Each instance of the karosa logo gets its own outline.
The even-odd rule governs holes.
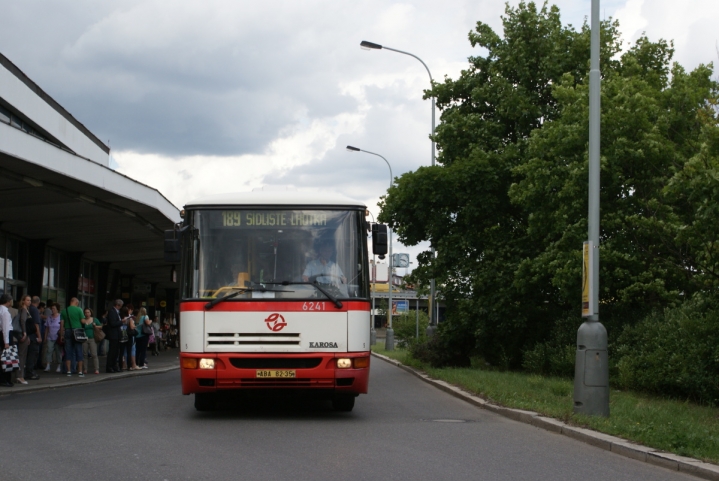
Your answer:
[[[274,313],[270,315],[264,321],[269,329],[274,332],[281,331],[287,324],[284,318],[280,313]]]
[[[338,344],[335,342],[310,342],[309,345],[310,348],[338,348]]]

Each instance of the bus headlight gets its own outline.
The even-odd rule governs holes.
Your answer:
[[[215,368],[215,364],[214,359],[201,358],[199,362],[199,368],[202,369],[213,369]]]
[[[346,369],[350,368],[352,364],[351,359],[347,358],[338,358],[336,362],[337,366],[337,368],[342,369]]]

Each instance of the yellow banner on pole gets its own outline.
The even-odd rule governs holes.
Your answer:
[[[593,293],[592,270],[593,265],[592,260],[593,254],[593,244],[590,240],[583,243],[583,258],[582,281],[582,316],[587,317],[594,314],[593,298],[592,293]]]

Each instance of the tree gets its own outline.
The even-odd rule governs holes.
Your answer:
[[[438,165],[402,175],[383,201],[380,220],[391,224],[400,240],[408,246],[428,239],[438,252],[436,260],[427,252],[420,254],[414,276],[421,282],[436,278],[448,303],[447,322],[439,331],[444,340],[468,356],[473,350],[492,363],[519,368],[524,352],[550,337],[554,322],[574,313],[579,324],[579,295],[581,243],[586,238],[587,184],[589,29],[585,23],[579,31],[561,25],[558,8],[523,3],[505,9],[503,39],[480,21],[469,37],[472,45],[485,48],[488,55],[473,57],[458,79],[435,85],[425,96],[435,96],[443,115],[435,136],[439,150]],[[710,69],[703,66],[687,74],[678,65],[670,69],[672,46],[662,41],[653,43],[644,38],[618,59],[620,44],[617,22],[602,22],[601,66],[603,79],[602,214],[601,310],[618,319],[643,308],[674,302],[687,288],[688,272],[677,255],[682,222],[686,222],[687,199],[672,201],[665,187],[698,150],[703,133],[713,121],[713,113],[704,106],[717,87],[709,78]]]
[[[393,327],[398,346],[401,348],[406,348],[418,341],[424,341],[426,338],[426,329],[429,324],[429,315],[424,311],[409,310],[400,314],[393,319]]]
[[[679,294],[689,295],[698,288],[693,271],[698,266],[677,241],[689,218],[681,213],[686,208],[668,197],[666,188],[675,176],[685,179],[687,162],[697,154],[706,131],[701,118],[712,115],[707,102],[716,86],[710,79],[711,69],[702,65],[689,74],[676,64],[670,71],[672,47],[664,41],[653,43],[642,37],[622,58],[618,68],[605,72],[602,89],[601,244],[600,303],[624,310],[651,309],[679,302]],[[579,246],[586,237],[587,188],[588,84],[575,82],[566,75],[554,91],[562,114],[533,132],[526,151],[526,161],[513,170],[520,180],[510,188],[510,199],[530,212],[526,231],[533,242],[543,246],[541,254],[520,262],[516,283],[525,291],[548,284],[555,288],[555,298],[550,300],[569,307],[575,300],[580,278]],[[685,192],[675,180],[675,192]]]
[[[672,177],[665,189],[667,199],[672,202],[675,212],[680,221],[673,226],[672,234],[674,238],[678,267],[693,280],[693,288],[707,293],[715,298],[719,298],[719,234],[717,230],[719,223],[719,130],[713,117],[705,116],[706,124],[703,129],[699,151],[684,164],[683,168]]]

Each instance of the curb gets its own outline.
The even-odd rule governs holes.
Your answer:
[[[429,384],[447,393],[478,407],[485,409],[513,420],[527,424],[559,434],[564,435],[576,440],[614,453],[626,457],[695,476],[703,479],[719,481],[719,466],[692,458],[677,455],[660,451],[634,443],[617,437],[570,425],[556,419],[545,417],[535,412],[508,408],[494,404],[482,398],[469,393],[456,386],[440,380],[433,379],[424,373],[383,355],[373,352],[371,355],[394,365],[414,375]]]
[[[120,379],[165,373],[174,370],[179,369],[179,365],[158,368],[151,370],[132,371],[119,373],[112,376],[100,378],[92,378],[88,376],[82,380],[73,380],[63,384],[46,385],[20,388],[16,390],[9,390],[0,392],[0,396],[5,396],[35,392],[81,386]]]

